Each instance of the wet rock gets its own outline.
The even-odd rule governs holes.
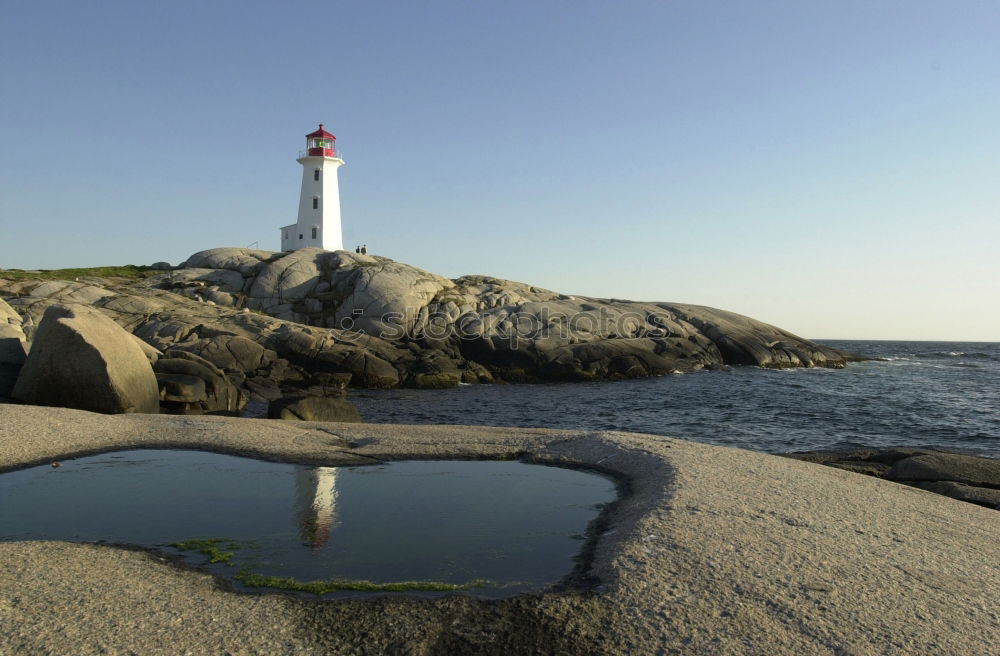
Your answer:
[[[949,481],[979,487],[989,487],[1000,489],[1000,461],[955,453],[927,453],[903,459],[894,464],[887,476],[890,480],[901,481]]]
[[[344,393],[348,387],[352,378],[352,374],[348,373],[338,373],[318,372],[309,372],[308,377],[309,381],[325,389],[330,389],[339,391],[340,393]]]
[[[489,384],[495,382],[494,376],[487,368],[478,363],[470,361],[464,361],[459,363],[459,373],[462,383],[469,384]]]
[[[275,419],[312,421],[362,423],[362,419],[356,407],[344,398],[337,396],[308,396],[290,396],[271,402],[268,409],[268,417]]]
[[[46,310],[35,334],[30,353],[21,371],[13,391],[13,398],[24,403],[69,407],[106,413],[157,413],[159,409],[159,394],[156,379],[148,359],[133,337],[108,317],[93,309],[81,306],[52,305]]]
[[[955,499],[989,507],[1000,509],[1000,489],[988,488],[971,486],[951,481],[937,481],[933,482],[915,482],[916,487],[947,496]]]
[[[995,508],[1000,506],[1000,461],[993,459],[929,448],[863,448],[857,449],[820,451],[778,454],[787,457],[812,462],[902,483],[964,501]]]
[[[460,374],[456,372],[442,372],[438,373],[418,373],[413,378],[413,386],[417,388],[428,389],[444,389],[457,387],[459,383],[462,379]]]
[[[933,449],[915,448],[858,448],[854,449],[841,449],[780,454],[785,457],[821,464],[886,479],[890,470],[895,463],[903,459],[918,455],[934,453]]]

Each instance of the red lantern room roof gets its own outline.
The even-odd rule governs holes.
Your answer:
[[[320,123],[319,125],[319,129],[313,132],[306,135],[306,138],[324,138],[337,139],[334,135],[328,132],[324,128],[324,124]]]

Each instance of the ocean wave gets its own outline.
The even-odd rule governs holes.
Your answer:
[[[982,352],[948,351],[931,351],[914,354],[918,357],[930,359],[943,359],[961,357],[975,359],[995,359],[997,354]]]
[[[555,428],[598,430],[607,427],[643,433],[676,436],[708,443],[771,451],[814,450],[835,447],[940,446],[974,449],[983,454],[1000,455],[1000,344],[898,342],[871,351],[882,359],[853,363],[845,370],[734,368],[726,375],[711,371],[682,376],[664,376],[648,380],[583,384],[463,386],[458,390],[353,390],[349,393],[366,419],[396,423],[488,423],[511,426],[543,425]],[[419,403],[400,398],[406,393]]]

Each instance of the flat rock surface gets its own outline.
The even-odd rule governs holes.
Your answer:
[[[1000,553],[1000,516],[997,512],[894,483],[795,460],[647,435],[504,428],[341,424],[153,415],[106,416],[66,409],[0,405],[0,470],[116,448],[189,447],[313,463],[357,463],[376,458],[514,458],[600,468],[629,480],[629,492],[608,515],[608,529],[598,537],[589,569],[594,587],[484,602],[460,595],[431,599],[400,597],[321,602],[278,594],[237,594],[207,575],[180,568],[147,553],[106,546],[44,542],[0,543],[0,653],[280,654],[449,653],[688,654],[1000,654]]]

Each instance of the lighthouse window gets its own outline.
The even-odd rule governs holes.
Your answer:
[[[311,236],[312,240],[317,238],[317,233],[318,231],[316,227],[311,228]]]
[[[314,173],[314,181],[319,181],[320,179],[320,170],[315,168]]]
[[[312,205],[313,209],[318,209],[319,201],[319,199],[314,197],[312,200]]]

